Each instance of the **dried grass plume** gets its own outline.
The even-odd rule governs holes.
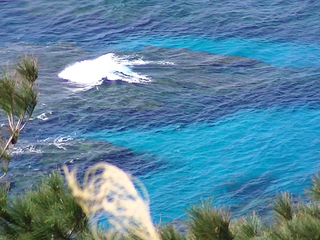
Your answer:
[[[139,181],[117,167],[107,163],[99,163],[89,168],[85,173],[82,188],[80,187],[76,178],[76,169],[73,169],[70,173],[66,165],[63,168],[68,185],[71,190],[73,195],[86,214],[92,219],[97,219],[101,218],[101,214],[104,214],[108,221],[117,231],[127,235],[134,235],[140,239],[149,240],[158,240],[160,239],[153,224],[150,217],[147,191]],[[145,199],[142,198],[136,189],[134,183],[138,186],[143,194]],[[97,224],[93,224],[93,231],[97,233]]]

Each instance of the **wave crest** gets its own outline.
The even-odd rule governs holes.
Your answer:
[[[67,80],[82,86],[90,88],[101,84],[104,80],[108,80],[112,81],[119,80],[124,81],[130,83],[147,83],[151,81],[151,78],[147,76],[133,72],[130,66],[137,65],[150,64],[150,62],[141,59],[135,60],[130,60],[124,59],[117,57],[114,53],[109,53],[99,57],[95,59],[77,62],[65,68],[58,76],[63,79]],[[161,61],[157,64],[163,64]]]

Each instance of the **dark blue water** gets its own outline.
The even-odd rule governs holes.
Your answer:
[[[310,177],[319,171],[320,157],[320,42],[319,19],[320,3],[316,1],[179,1],[138,1],[128,0],[106,1],[59,1],[18,1],[0,1],[0,65],[12,63],[24,53],[38,56],[40,65],[39,86],[41,94],[34,117],[23,134],[14,154],[10,170],[10,178],[13,190],[18,191],[31,186],[40,175],[66,163],[71,167],[78,166],[80,174],[89,166],[100,161],[110,162],[135,175],[147,186],[151,200],[151,213],[154,220],[164,222],[183,217],[185,208],[203,198],[214,197],[214,204],[230,206],[236,217],[254,210],[263,215],[269,211],[269,205],[276,192],[290,190],[296,195],[303,195],[303,190],[310,185]]]

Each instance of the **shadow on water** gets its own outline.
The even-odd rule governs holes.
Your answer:
[[[230,199],[236,199],[235,203],[231,206],[231,210],[235,215],[233,216],[239,216],[247,214],[253,211],[258,212],[263,215],[269,211],[270,211],[270,204],[272,200],[274,192],[274,184],[278,181],[278,177],[273,174],[269,172],[265,172],[255,176],[251,176],[235,178],[231,181],[222,182],[216,186],[221,190],[221,195],[225,195]],[[260,204],[256,205],[258,201]]]
[[[131,84],[119,81],[105,81],[98,89],[94,88],[77,94],[78,98],[67,100],[64,104],[64,109],[71,109],[68,113],[75,113],[75,118],[81,114],[82,118],[78,122],[80,130],[86,132],[95,131],[102,128],[109,129],[141,128],[185,124],[191,124],[197,122],[212,122],[222,117],[236,112],[242,109],[262,109],[273,107],[308,105],[319,106],[320,83],[316,69],[312,68],[302,68],[298,70],[287,68],[277,68],[257,60],[238,56],[218,55],[185,49],[169,49],[150,46],[138,52],[119,53],[120,56],[129,56],[136,59],[141,58],[151,63],[131,67],[134,71],[150,77],[153,82],[146,84]],[[164,60],[173,64],[152,64]],[[71,107],[76,102],[82,109]],[[86,124],[89,119],[93,124]]]
[[[150,174],[160,171],[166,166],[160,162],[155,160],[151,154],[140,152],[134,152],[125,147],[114,145],[106,141],[90,140],[66,138],[59,138],[55,139],[49,139],[31,144],[30,142],[21,141],[18,145],[24,147],[17,147],[14,151],[14,153],[9,170],[9,179],[13,191],[19,191],[34,184],[40,176],[53,170],[58,169],[65,163],[72,170],[75,166],[78,170],[79,179],[83,179],[83,174],[86,169],[98,162],[107,162],[117,166],[127,172],[142,179]]]

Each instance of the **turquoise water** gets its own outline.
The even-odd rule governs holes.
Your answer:
[[[197,202],[201,197],[205,198],[215,196],[215,202],[221,205],[232,206],[244,214],[249,210],[266,210],[267,206],[260,204],[267,198],[272,198],[275,191],[280,191],[284,189],[291,189],[294,194],[300,194],[301,189],[309,183],[307,176],[315,174],[319,169],[320,141],[317,137],[320,133],[320,127],[315,122],[319,121],[319,110],[303,109],[275,109],[260,111],[241,111],[231,116],[225,117],[209,124],[200,123],[183,126],[167,126],[146,131],[132,130],[117,132],[111,132],[104,130],[94,133],[88,133],[83,137],[109,141],[117,145],[125,146],[138,152],[148,152],[155,155],[155,158],[167,164],[166,177],[160,172],[145,176],[144,182],[154,198],[154,204],[162,207],[161,217],[166,220],[173,215],[178,216],[182,213],[180,207],[187,208],[190,202]],[[314,150],[305,151],[310,148]],[[163,198],[169,200],[164,202]],[[308,159],[306,162],[301,159]],[[170,202],[170,208],[167,207]]]
[[[304,191],[310,184],[310,177],[319,171],[320,95],[319,67],[320,59],[319,3],[315,1],[243,1],[239,2],[229,1],[133,1],[129,0],[107,1],[98,0],[90,1],[0,1],[0,62],[2,66],[12,63],[24,53],[38,56],[40,65],[39,84],[41,94],[35,113],[14,152],[9,177],[13,191],[18,192],[30,187],[41,175],[65,163],[70,167],[79,167],[79,179],[86,168],[99,161],[111,162],[138,177],[146,186],[150,195],[152,219],[156,222],[167,222],[177,218],[185,218],[185,208],[203,199],[214,197],[214,205],[230,206],[235,217],[255,210],[264,216],[270,211],[269,205],[277,192],[289,190],[305,199]]]
[[[203,51],[215,54],[220,54],[242,56],[257,59],[272,65],[295,67],[315,66],[319,65],[320,55],[320,46],[316,44],[290,43],[283,43],[274,41],[267,41],[263,39],[256,38],[250,39],[239,38],[217,39],[218,40],[203,36],[189,36],[177,37],[163,36],[165,37],[144,38],[137,37],[126,39],[122,42],[118,44],[115,44],[115,47],[121,49],[126,50],[130,49],[134,50],[141,49],[148,45],[169,48],[187,48],[196,51]]]

